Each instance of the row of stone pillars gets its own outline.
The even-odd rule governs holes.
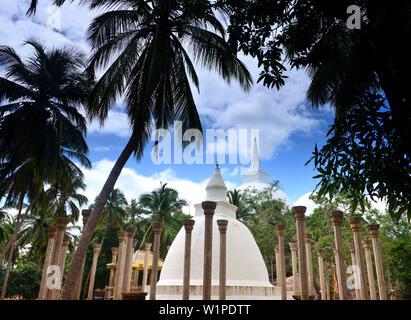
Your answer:
[[[115,273],[113,268],[110,273],[109,287],[114,288],[113,299],[118,300],[123,299],[123,294],[131,292],[131,285],[137,288],[139,279],[139,273],[136,269],[133,276],[132,266],[133,262],[134,250],[137,244],[137,239],[132,240],[137,229],[130,227],[125,231],[121,231],[118,233],[119,243],[119,248],[112,248],[112,263],[117,264]],[[153,224],[154,236],[154,247],[152,267],[150,293],[150,300],[155,300],[156,292],[156,286],[158,274],[159,251],[161,234],[163,229],[163,223],[159,222]],[[145,243],[144,246],[145,251],[144,260],[144,267],[142,281],[142,292],[146,292],[147,288],[149,258],[149,254],[152,244],[150,243]]]
[[[201,204],[204,211],[205,219],[204,246],[204,258],[203,281],[203,300],[211,300],[212,286],[212,250],[213,218],[216,207],[216,202],[210,201],[206,201]],[[228,221],[220,218],[217,222],[220,235],[220,255],[219,259],[220,263],[219,268],[219,300],[226,300],[226,237]],[[191,236],[195,221],[193,220],[185,220],[183,223],[186,233],[185,234],[184,264],[183,275],[183,300],[188,300],[190,293],[190,275],[191,253]]]
[[[299,296],[304,300],[314,298],[314,279],[312,263],[311,244],[311,235],[304,233],[304,223],[306,207],[299,206],[291,208],[296,218],[297,236],[297,244],[290,243],[291,254],[292,258],[293,286],[293,291],[295,296]],[[363,300],[371,299],[376,300],[377,298],[374,281],[374,276],[371,253],[370,251],[371,241],[367,240],[361,241],[360,226],[362,221],[361,217],[353,217],[349,220],[354,236],[354,246],[350,246],[351,255],[355,273],[354,274],[356,293],[356,298]],[[341,211],[333,211],[331,215],[331,219],[333,226],[335,246],[334,250],[337,273],[337,279],[339,290],[339,296],[340,300],[345,300],[349,299],[345,266],[343,255],[343,248],[341,232],[341,226],[343,214]],[[374,224],[368,226],[369,231],[371,236],[379,289],[379,300],[387,300],[381,255],[379,247],[378,235],[379,225]],[[285,294],[285,272],[282,266],[284,262],[283,238],[285,228],[284,224],[276,226],[279,244],[278,247],[279,251],[277,268],[278,272],[278,283],[281,288],[281,295],[282,299],[286,299]],[[321,296],[322,301],[326,299],[323,258],[323,250],[317,250]],[[363,247],[365,251],[366,270],[364,263]],[[297,247],[298,251],[299,271],[297,268]],[[367,281],[366,271],[368,276],[368,284]]]
[[[113,262],[117,258],[117,263],[115,275],[114,277],[114,272],[110,279],[115,282],[110,284],[114,287],[113,294],[113,299],[118,300],[122,299],[122,294],[126,292],[130,292],[131,287],[132,271],[132,265],[135,246],[137,245],[137,240],[133,239],[136,231],[136,227],[129,227],[124,231],[119,231],[118,235],[119,243],[119,247],[111,251],[113,255],[112,260]]]
[[[57,227],[52,226],[48,228],[48,241],[44,263],[38,299],[41,300],[55,300],[60,299],[60,294],[62,278],[64,273],[65,264],[68,247],[71,241],[71,238],[65,236],[66,229],[69,222],[68,218],[60,217],[57,220]]]

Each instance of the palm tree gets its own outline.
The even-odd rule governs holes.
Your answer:
[[[97,226],[96,230],[104,229],[102,237],[100,243],[101,248],[103,247],[104,241],[108,230],[118,228],[122,230],[124,226],[125,221],[127,217],[126,208],[125,208],[128,204],[124,194],[118,189],[113,189],[109,197],[102,213],[102,216]],[[83,297],[86,297],[87,287],[90,279],[91,273],[91,268],[86,279],[83,293]],[[92,204],[89,209],[91,209],[95,206]]]
[[[33,48],[34,54],[25,63],[11,47],[0,46],[0,65],[6,76],[0,78],[0,133],[0,179],[2,183],[0,198],[4,197],[6,204],[16,203],[19,211],[13,236],[3,251],[0,260],[2,261],[8,251],[13,252],[17,235],[27,216],[44,191],[44,186],[49,185],[57,190],[62,186],[69,184],[73,176],[82,179],[83,175],[73,160],[77,160],[86,167],[90,167],[90,162],[86,156],[88,149],[83,135],[86,131],[86,121],[76,108],[85,103],[92,80],[85,72],[84,55],[75,48],[55,49],[48,51],[40,44],[34,41],[25,42]],[[30,199],[30,204],[22,216],[21,212],[24,198]],[[11,259],[9,256],[9,269]]]
[[[108,228],[116,229],[117,228],[123,229],[124,223],[127,217],[126,208],[128,204],[124,194],[118,189],[113,189],[102,213],[102,216],[98,225],[96,229],[104,228],[104,231],[101,242],[102,247],[105,237]],[[92,209],[93,205],[89,207]]]
[[[86,196],[78,192],[78,190],[84,191],[86,187],[81,176],[72,176],[70,181],[65,181],[66,183],[58,185],[54,185],[46,191],[47,196],[51,202],[50,214],[51,213],[53,217],[68,217],[73,224],[79,219],[80,213],[80,209],[83,205],[87,204],[88,200]]]
[[[189,78],[197,89],[199,82],[193,63],[186,48],[190,50],[195,61],[204,67],[215,71],[227,81],[235,78],[246,91],[251,87],[252,79],[247,69],[235,55],[224,40],[224,29],[214,14],[211,1],[203,0],[186,1],[182,0],[123,0],[111,1],[89,0],[90,7],[111,10],[98,17],[92,22],[88,33],[93,52],[90,63],[90,70],[106,69],[104,74],[93,89],[88,108],[88,114],[91,118],[98,117],[103,124],[110,107],[120,95],[125,95],[125,104],[132,129],[132,136],[112,169],[99,195],[84,231],[63,288],[61,296],[65,299],[73,299],[73,291],[87,248],[100,217],[105,204],[125,164],[133,152],[137,159],[141,159],[144,148],[151,132],[153,122],[156,128],[168,128],[175,120],[181,120],[184,127],[201,129],[201,124],[191,90]]]
[[[227,192],[227,196],[229,200],[229,204],[230,203],[236,206],[237,206],[236,217],[236,219],[242,221],[240,222],[245,222],[249,220],[252,215],[252,213],[250,209],[247,205],[245,200],[242,194],[239,190],[235,189]]]
[[[139,202],[149,216],[145,221],[146,229],[146,233],[141,245],[145,242],[146,238],[153,237],[153,230],[152,226],[154,222],[161,222],[165,225],[162,234],[160,247],[161,247],[160,251],[164,253],[169,242],[170,229],[179,229],[181,226],[181,221],[175,218],[174,215],[182,209],[183,207],[188,205],[186,201],[179,198],[178,192],[174,189],[167,187],[167,183],[161,184],[160,188],[157,189],[148,194],[141,195]]]
[[[145,218],[143,216],[146,212],[142,207],[141,205],[136,199],[132,199],[130,203],[126,208],[127,220],[131,225],[134,225]]]

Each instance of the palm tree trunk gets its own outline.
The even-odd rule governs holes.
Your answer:
[[[14,231],[13,235],[9,243],[10,243],[10,248],[7,267],[4,280],[3,283],[0,299],[4,299],[5,297],[10,270],[12,262],[12,259],[15,247],[17,235],[20,229],[23,224],[25,219],[32,208],[37,201],[39,197],[38,193],[33,199],[31,203],[19,221],[19,217],[21,213],[23,202],[24,197],[22,195],[20,202],[19,207],[20,205],[19,212],[17,219],[16,227]],[[4,255],[8,251],[7,246],[4,251]],[[3,256],[2,259],[0,260],[3,260]]]
[[[90,268],[86,281],[86,283],[85,283],[82,297],[83,301],[86,297],[86,296],[88,289],[87,291],[89,280],[90,282],[91,274],[91,270],[92,272],[91,268]]]
[[[20,198],[19,205],[19,209],[16,221],[16,226],[13,234],[11,239],[10,240],[7,244],[1,255],[0,260],[0,264],[2,264],[6,255],[8,251],[12,245],[13,241],[13,236],[15,238],[18,232],[17,228],[20,222],[22,208],[24,199],[24,195],[23,194]],[[17,229],[17,233],[16,231]]]
[[[134,131],[131,137],[111,171],[97,199],[90,216],[81,236],[78,248],[75,252],[62,290],[62,299],[66,300],[70,300],[74,299],[74,289],[80,273],[80,269],[87,252],[90,241],[100,219],[103,210],[109,196],[112,191],[123,168],[137,145],[138,139],[138,134]]]
[[[35,204],[39,198],[41,194],[37,194],[33,199],[22,217],[19,217],[21,213],[22,205],[23,202],[21,201],[19,212],[16,223],[16,226],[13,234],[12,237],[6,246],[0,258],[0,263],[2,263],[10,247],[15,246],[16,239],[19,232],[26,218]]]
[[[85,299],[87,292],[87,288],[90,280],[91,274],[91,267],[90,269],[87,278],[84,288],[83,293],[83,299]],[[106,226],[100,245],[101,249],[102,247],[105,239],[106,233],[108,228]],[[99,255],[97,258],[97,262],[98,260]]]
[[[14,251],[15,245],[14,241],[11,246],[11,248],[8,259],[8,262],[4,278],[2,288],[0,299],[2,300],[5,299],[6,292],[9,275],[12,263],[12,259]]]

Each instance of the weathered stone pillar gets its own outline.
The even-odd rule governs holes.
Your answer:
[[[92,300],[93,298],[94,286],[96,271],[98,259],[101,249],[101,244],[93,244],[93,259],[92,263],[90,279],[89,283],[88,294],[87,300]]]
[[[113,247],[112,250],[112,263],[116,263],[117,261],[118,249],[117,247]],[[110,271],[109,287],[113,287],[114,285],[114,275],[115,273],[113,268],[111,268]]]
[[[63,217],[59,217],[58,219],[57,217],[57,230],[56,239],[53,248],[53,255],[51,265],[55,266],[60,267],[60,261],[63,242],[64,237],[67,226],[70,221],[69,220],[69,219]],[[59,289],[47,290],[47,299],[50,300],[54,300],[59,299],[60,293],[60,288]],[[60,273],[60,276],[58,280],[59,282],[60,287],[61,287],[62,276]]]
[[[276,270],[277,286],[281,288],[281,286],[280,281],[281,283],[280,276],[280,253],[278,245],[275,245],[274,248],[275,254],[276,266]]]
[[[217,220],[218,228],[219,226],[220,238],[220,260],[219,281],[219,300],[226,300],[226,236],[228,221],[226,220]]]
[[[40,300],[44,300],[47,287],[46,289],[47,274],[48,268],[51,263],[53,248],[55,240],[56,234],[56,227],[49,227],[48,230],[48,242],[44,262],[42,275],[40,288],[38,298]]]
[[[355,286],[355,290],[356,300],[361,300],[361,293],[359,287],[360,287],[359,280],[360,275],[359,274],[359,269],[357,265],[356,259],[355,248],[353,245],[349,245],[349,247],[351,255],[352,265],[354,268],[354,274],[353,272]]]
[[[190,286],[190,277],[191,255],[191,240],[192,232],[195,222],[196,221],[189,219],[185,219],[183,223],[185,230],[185,249],[184,253],[183,286],[183,295],[182,300],[189,300]]]
[[[363,300],[369,300],[368,287],[367,283],[365,266],[363,257],[362,248],[360,229],[362,218],[360,217],[353,217],[349,219],[349,220],[354,236],[354,243],[356,256],[356,260],[359,270],[359,278],[361,298]]]
[[[142,282],[142,291],[145,292],[146,292],[147,280],[148,276],[149,258],[150,251],[152,244],[150,243],[145,243],[144,246],[145,250],[144,263],[143,277]]]
[[[317,251],[318,263],[318,273],[320,277],[320,284],[321,296],[321,300],[327,300],[327,293],[325,289],[324,267],[323,252],[323,250],[322,249],[318,249]]]
[[[333,251],[335,263],[335,274],[337,275],[337,279],[338,291],[340,297],[341,286],[340,288],[340,286],[338,278],[338,271],[340,268],[340,260],[339,260],[337,251],[334,247]],[[337,295],[333,294],[334,298],[334,300],[336,300],[336,296]],[[332,279],[333,284],[334,283],[334,279]],[[348,293],[347,295],[348,298]],[[348,292],[348,288],[347,291]],[[341,301],[341,298],[340,299]]]
[[[136,231],[136,227],[128,227],[126,230],[125,250],[126,254],[125,253],[124,270],[124,278],[123,283],[122,292],[130,292],[131,288],[132,267],[133,249],[134,249],[133,244],[134,240],[133,239]]]
[[[76,283],[74,291],[75,291],[75,296],[74,294],[75,300],[80,300],[81,289],[83,278],[84,269],[86,256],[85,256],[82,262],[82,266],[80,270],[80,274]],[[86,209],[82,210],[83,227],[83,231],[87,223],[89,217],[91,213],[91,210],[87,210]]]
[[[371,300],[377,300],[376,292],[375,287],[374,275],[372,259],[371,252],[370,247],[371,249],[371,240],[363,240],[363,246],[365,251],[365,255],[367,271],[369,285],[370,295]]]
[[[386,290],[385,283],[381,253],[380,251],[378,238],[379,234],[379,230],[380,226],[377,224],[373,224],[368,226],[369,231],[372,238],[373,249],[376,269],[377,275],[377,279],[379,290],[379,296],[380,300],[387,300]]]
[[[67,254],[69,244],[70,246],[71,238],[69,237],[64,237],[63,240],[61,253],[60,260],[60,268],[61,278],[63,278],[64,273],[65,269],[65,265]]]
[[[216,202],[210,201],[202,201],[202,207],[204,211],[205,219],[204,245],[204,258],[203,281],[203,300],[211,300],[212,278],[212,240],[213,222],[213,218],[216,207]]]
[[[310,234],[305,234],[305,240],[306,252],[307,260],[308,280],[308,291],[310,296],[315,296],[314,283],[313,267],[312,260],[311,243],[312,235]]]
[[[124,265],[126,253],[126,235],[124,231],[119,231],[118,233],[119,245],[119,250],[116,269],[116,277],[115,282],[114,295],[113,299],[116,300],[121,300],[122,297],[121,294],[123,286],[124,274]]]
[[[158,267],[159,255],[160,243],[161,235],[163,228],[163,223],[161,222],[158,222],[154,223],[154,249],[153,256],[152,275],[150,291],[150,300],[156,300],[156,286],[158,278]]]
[[[281,296],[282,300],[287,300],[286,276],[285,263],[284,242],[284,238],[286,226],[285,224],[278,224],[275,226],[278,237],[279,259],[279,281],[281,289]]]
[[[293,282],[293,295],[297,295],[299,294],[297,290],[298,287],[297,282],[298,277],[297,258],[297,244],[295,243],[289,243],[290,248],[291,252],[292,262]]]
[[[133,247],[131,251],[131,272],[133,273],[132,276],[132,282],[133,286],[137,289],[138,285],[138,278],[139,274],[138,270],[133,270],[133,262],[134,254],[136,250],[137,242],[138,244],[138,239],[134,239],[133,242]]]
[[[337,274],[337,280],[339,291],[339,296],[340,300],[344,300],[348,299],[348,292],[346,280],[346,274],[344,266],[343,248],[342,241],[341,231],[341,227],[343,212],[339,211],[333,211],[331,214],[331,221],[333,225],[335,244],[335,254]]]
[[[298,249],[299,266],[301,283],[300,288],[301,286],[301,300],[309,300],[308,284],[307,269],[306,261],[307,263],[305,244],[304,220],[305,218],[306,207],[302,206],[292,207],[292,210],[296,218],[297,235]]]

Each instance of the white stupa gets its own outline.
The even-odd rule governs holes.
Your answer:
[[[227,189],[217,166],[206,188],[206,200],[218,202],[213,219],[212,292],[212,299],[218,299],[219,267],[219,235],[217,219],[228,219],[227,238],[227,299],[249,300],[256,299],[280,299],[280,292],[279,288],[272,286],[269,280],[268,273],[260,251],[249,229],[242,223],[236,219],[236,213],[237,207],[227,202],[226,197]],[[185,241],[185,231],[183,227],[177,235],[169,250],[162,269],[159,282],[157,284],[157,299],[182,299],[184,249]],[[190,299],[202,299],[204,239],[204,214],[201,204],[195,204],[195,224],[192,233],[192,238],[190,280]]]
[[[240,190],[244,190],[248,188],[255,189],[261,191],[266,188],[270,185],[270,175],[262,170],[261,169],[260,156],[256,137],[254,138],[252,152],[251,165],[249,170],[241,173],[243,183],[237,188]],[[289,206],[293,205],[292,204],[288,196],[281,190],[275,190],[273,197],[281,199]]]

